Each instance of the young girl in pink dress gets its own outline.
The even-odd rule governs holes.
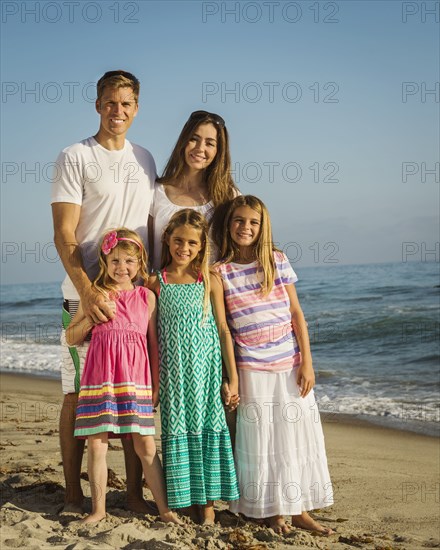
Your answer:
[[[332,487],[328,470],[322,429],[313,391],[315,381],[306,322],[294,286],[297,278],[286,256],[273,246],[269,215],[263,203],[254,196],[237,196],[230,204],[224,222],[225,228],[221,250],[221,262],[215,266],[222,279],[228,324],[235,342],[236,363],[239,374],[240,403],[238,408],[236,441],[234,454],[240,490],[240,499],[230,504],[230,511],[242,513],[248,517],[264,519],[269,526],[280,533],[287,533],[290,529],[283,516],[290,516],[294,526],[329,534],[333,531],[322,526],[307,513],[311,510],[333,504]]]
[[[92,285],[105,295],[115,314],[114,319],[96,326],[84,314],[81,304],[66,332],[68,345],[76,345],[82,342],[92,329],[92,336],[83,371],[77,409],[74,436],[88,438],[88,469],[92,501],[92,513],[84,519],[84,523],[97,522],[105,517],[105,495],[107,480],[106,456],[109,437],[132,437],[135,450],[142,463],[144,475],[156,501],[161,519],[168,522],[182,523],[168,507],[162,468],[155,446],[153,408],[158,403],[158,350],[156,326],[156,302],[154,294],[146,288],[133,285],[140,278],[147,280],[147,255],[140,237],[134,232],[124,228],[108,232],[104,237],[99,252],[99,274]]]

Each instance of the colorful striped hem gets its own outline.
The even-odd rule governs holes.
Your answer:
[[[155,427],[141,427],[131,424],[129,426],[123,427],[112,424],[100,424],[92,427],[75,429],[74,434],[75,437],[86,437],[90,435],[94,435],[100,433],[104,433],[109,432],[115,434],[126,434],[137,433],[141,435],[155,435]]]
[[[81,387],[80,396],[94,396],[105,395],[107,394],[120,396],[126,394],[131,395],[135,394],[140,396],[151,397],[152,393],[152,389],[151,386],[136,386],[133,384],[128,384],[114,385],[109,383],[105,383],[97,386],[84,385]]]
[[[154,424],[152,396],[151,388],[144,385],[139,386],[129,382],[114,384],[110,382],[105,382],[99,385],[83,386],[80,392],[76,411],[75,436],[82,437],[103,432],[111,432],[115,434],[139,433],[143,435],[154,435],[155,431]]]
[[[117,417],[119,418],[136,416],[141,419],[147,419],[151,418],[152,414],[152,410],[142,414],[142,413],[134,409],[132,409],[126,412],[117,412]],[[112,411],[104,411],[97,414],[89,412],[77,413],[76,418],[84,420],[103,417],[108,416],[112,416]]]

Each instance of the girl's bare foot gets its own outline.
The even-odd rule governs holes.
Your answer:
[[[169,523],[173,523],[179,525],[184,525],[184,522],[180,519],[176,513],[170,510],[167,512],[165,512],[160,515],[161,520],[164,522]]]
[[[266,519],[265,523],[268,527],[273,529],[277,534],[287,534],[291,532],[290,526],[286,524],[284,520],[283,516],[277,515],[278,516],[273,516]]]
[[[93,513],[89,515],[81,521],[81,524],[89,524],[96,523],[104,519],[105,519],[106,515],[105,512],[103,513]]]
[[[204,505],[200,505],[201,520],[201,524],[204,525],[214,525],[215,521],[215,514],[213,504],[208,504]]]
[[[311,531],[315,531],[325,536],[327,536],[336,533],[330,528],[324,527],[311,517],[307,512],[304,512],[300,515],[292,515],[291,521],[293,526]]]

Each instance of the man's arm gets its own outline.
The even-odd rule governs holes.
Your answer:
[[[79,220],[81,210],[81,206],[77,204],[60,202],[52,204],[52,208],[54,231],[54,242],[63,265],[68,275],[72,281],[80,296],[81,301],[84,314],[89,320],[95,324],[103,323],[114,317],[114,313],[107,303],[104,296],[93,288],[91,283],[84,269],[79,245],[76,239],[75,233]]]

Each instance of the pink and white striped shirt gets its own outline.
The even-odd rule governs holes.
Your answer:
[[[235,352],[237,367],[250,370],[279,372],[288,370],[300,364],[299,348],[291,325],[290,301],[284,285],[295,283],[298,279],[284,253],[274,251],[275,269],[275,279],[273,289],[264,297],[259,290],[263,275],[257,262],[246,264],[231,263],[219,264],[216,268],[222,278],[228,324],[235,343]]]

